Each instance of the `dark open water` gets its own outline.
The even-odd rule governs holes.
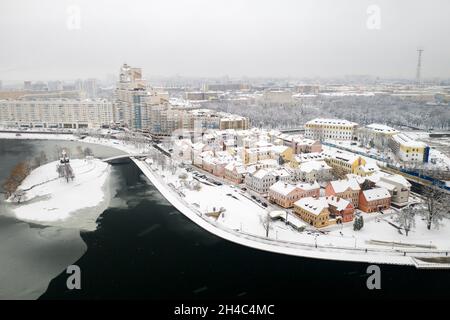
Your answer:
[[[67,237],[77,245],[56,247],[53,255],[41,255],[37,251],[30,257],[19,257],[1,253],[9,251],[1,246],[10,245],[0,242],[0,265],[3,259],[22,259],[41,268],[55,269],[53,265],[59,265],[61,270],[55,273],[46,291],[42,294],[41,299],[93,299],[116,298],[183,299],[260,298],[291,299],[326,297],[350,299],[369,298],[450,298],[450,271],[421,271],[411,267],[381,266],[381,290],[368,290],[366,286],[366,264],[317,260],[273,254],[241,246],[221,239],[201,229],[173,208],[141,174],[134,164],[114,166],[115,181],[119,186],[115,200],[99,219],[99,228],[94,232],[81,232],[82,244],[78,243],[74,234]],[[30,152],[53,143],[48,141],[30,142],[16,142],[0,141],[1,158],[0,168],[12,167],[10,163]],[[65,262],[66,266],[74,263],[80,266],[82,274],[82,289],[69,291],[66,287],[67,274],[62,266]],[[21,224],[13,219],[0,217],[0,235],[7,225]],[[5,284],[6,277],[0,273],[0,287]],[[94,150],[105,157],[105,150]],[[10,278],[20,276],[11,272]],[[25,272],[33,273],[34,267]],[[81,250],[85,242],[86,248]]]

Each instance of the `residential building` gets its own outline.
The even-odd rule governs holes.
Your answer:
[[[357,179],[350,179],[352,178],[344,180],[330,181],[325,188],[325,192],[326,196],[336,196],[347,200],[351,202],[355,208],[358,208],[359,200],[359,195],[361,190],[360,186],[356,180]]]
[[[318,198],[308,197],[306,198],[302,198],[294,203],[294,213],[296,214],[303,220],[309,224],[317,228],[325,227],[330,224],[330,215],[328,206],[328,202],[323,198]]]
[[[327,119],[317,118],[309,121],[305,124],[305,137],[310,139],[321,140],[319,141],[328,140],[356,140],[356,129],[359,124],[350,121],[339,119]]]
[[[318,182],[310,183],[291,184],[282,181],[278,181],[269,188],[268,195],[269,201],[277,204],[285,208],[289,208],[293,206],[294,202],[304,197],[320,197],[320,186],[316,183]]]
[[[235,162],[230,162],[225,166],[224,171],[224,178],[236,184],[240,184],[243,182],[245,173],[246,173],[246,168],[241,163]]]
[[[269,189],[276,181],[276,177],[274,173],[268,170],[264,169],[260,169],[253,173],[248,173],[245,177],[244,181],[247,188],[253,191],[262,195],[266,195]]]
[[[297,137],[292,140],[292,147],[294,151],[295,154],[306,153],[318,153],[322,152],[322,145],[320,141],[319,140],[315,140],[303,138],[299,138]]]
[[[394,175],[389,175],[380,177],[379,181],[375,183],[376,186],[384,188],[388,190],[391,196],[391,204],[400,207],[404,206],[408,204],[410,192],[411,184],[401,175],[396,174]]]
[[[295,154],[292,159],[290,163],[290,166],[294,168],[298,167],[301,163],[304,163],[310,161],[321,161],[326,159],[327,158],[324,153],[312,152],[314,153],[309,153]]]
[[[331,219],[335,219],[337,223],[341,222],[344,223],[352,221],[354,217],[354,213],[355,209],[351,201],[346,200],[335,196],[326,196],[324,200],[328,203],[328,207]]]
[[[399,133],[399,131],[393,128],[382,124],[374,123],[364,127],[358,128],[357,131],[358,140],[362,142],[365,145],[372,145],[380,149],[386,148],[392,136]]]
[[[51,99],[49,100],[0,100],[0,123],[6,126],[15,127],[55,128],[77,129],[80,128],[99,128],[103,126],[108,126],[114,122],[114,111],[112,103],[106,100],[98,99],[99,100]]]
[[[391,196],[389,192],[386,188],[375,188],[373,189],[365,190],[360,193],[359,205],[359,209],[365,212],[369,213],[387,209],[390,207],[391,201]]]
[[[322,178],[332,177],[332,168],[326,162],[322,160],[318,161],[313,160],[301,163],[294,171],[298,179],[305,182],[313,182],[317,180],[321,181],[325,179]]]

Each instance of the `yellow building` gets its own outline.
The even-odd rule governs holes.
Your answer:
[[[389,145],[393,151],[398,157],[401,161],[410,162],[428,162],[429,154],[429,146],[422,142],[414,140],[409,136],[402,133],[400,134],[393,135],[389,142]]]
[[[356,136],[355,131],[357,127],[357,123],[352,122],[342,119],[326,119],[318,118],[307,122],[305,125],[305,137],[310,139],[321,140],[354,140]]]
[[[329,214],[328,203],[322,198],[317,198],[310,197],[306,198],[302,198],[294,203],[294,213],[298,215],[301,219],[313,226],[317,228],[325,227],[330,224],[329,218]]]
[[[290,162],[293,158],[293,152],[292,148],[284,146],[279,146],[270,145],[266,146],[247,148],[243,148],[242,156],[242,160],[243,164],[253,164],[263,160],[272,159],[277,160],[281,157],[284,162]]]
[[[332,168],[340,171],[343,173],[348,174],[350,173],[365,177],[371,175],[376,172],[380,170],[378,166],[373,162],[369,163],[362,157],[358,155],[351,153],[339,150],[325,155],[325,160]]]

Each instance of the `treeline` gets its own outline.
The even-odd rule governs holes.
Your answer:
[[[212,102],[205,103],[204,107],[241,115],[249,118],[253,126],[269,128],[297,128],[312,119],[319,117],[341,118],[356,122],[362,125],[373,123],[381,123],[396,127],[402,126],[423,129],[446,130],[450,129],[450,106],[432,106],[422,103],[404,100],[396,97],[386,96],[345,96],[343,97],[320,97],[308,102],[301,103],[291,106],[277,106],[267,107],[259,104],[251,105],[244,105],[228,101]]]

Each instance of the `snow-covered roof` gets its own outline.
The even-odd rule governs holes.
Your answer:
[[[382,180],[390,182],[389,181],[395,182],[403,186],[408,188],[411,187],[411,184],[402,176],[398,174],[394,174],[392,175],[381,177],[381,181]]]
[[[328,197],[324,197],[328,204],[331,205],[336,208],[336,210],[340,211],[346,209],[349,205],[353,206],[351,202],[345,199],[337,197],[338,196],[326,196]]]
[[[318,181],[314,181],[314,183],[299,183],[298,182],[297,187],[305,191],[308,191],[316,189],[320,189],[320,185],[316,182]]]
[[[426,144],[422,142],[414,140],[409,136],[403,133],[398,133],[400,134],[393,135],[392,138],[395,141],[399,144],[407,147],[418,148],[422,148],[426,147]]]
[[[303,209],[315,215],[319,215],[323,210],[328,208],[328,204],[326,200],[322,197],[323,198],[319,198],[307,197],[308,198],[304,198],[300,199],[294,203],[294,205]]]
[[[272,191],[285,196],[289,194],[293,191],[297,189],[299,189],[304,191],[308,191],[321,188],[317,182],[311,183],[304,183],[294,184],[286,183],[282,181],[278,181],[268,189]]]
[[[292,140],[299,145],[312,145],[318,141],[306,138],[300,137],[296,137]]]
[[[387,189],[389,191],[394,191],[396,187],[396,186],[388,182],[380,180],[380,181],[377,182],[376,185],[378,187]]]
[[[275,167],[279,166],[279,162],[277,160],[273,159],[265,159],[261,160],[258,160],[258,164],[260,164],[266,167]]]
[[[376,188],[368,190],[364,190],[363,193],[363,194],[367,201],[372,201],[384,199],[392,197],[391,196],[388,190],[385,188],[379,187],[381,188]]]
[[[369,162],[364,165],[362,165],[358,167],[360,171],[367,173],[379,171],[380,169],[376,163],[369,163]]]
[[[277,145],[279,146],[272,146],[272,151],[275,153],[279,153],[279,154],[284,152],[289,149],[289,147],[281,145]]]
[[[366,179],[366,177],[363,177],[355,174],[349,173],[350,174],[346,174],[346,178],[349,179],[355,179],[358,183],[359,184],[361,185]]]
[[[281,218],[285,217],[286,213],[285,211],[279,210],[274,210],[269,213],[269,215],[272,219],[277,218]]]
[[[311,161],[304,162],[299,165],[299,170],[302,172],[309,173],[313,171],[328,170],[332,168],[326,164],[326,162],[322,160],[318,161],[313,160]]]
[[[344,192],[349,189],[356,191],[360,190],[360,187],[357,180],[355,179],[349,178],[351,179],[343,180],[339,180],[331,181],[330,183],[336,193],[339,193]]]
[[[382,133],[392,134],[394,133],[398,133],[399,131],[393,128],[386,125],[375,123],[368,125],[365,127],[371,130]]]
[[[323,153],[315,152],[313,153],[304,153],[295,155],[294,159],[299,163],[300,163],[313,160],[321,160],[325,159],[325,157]]]
[[[261,169],[257,171],[253,174],[254,177],[258,179],[262,179],[266,176],[269,175],[273,175],[270,171],[263,169]]]
[[[284,168],[280,168],[282,169],[277,169],[272,171],[275,176],[280,177],[288,177],[292,174]]]
[[[343,119],[331,119],[317,118],[312,120],[311,120],[306,123],[307,125],[310,124],[328,125],[341,126],[356,126],[359,124]]]
[[[278,181],[269,188],[270,191],[286,196],[287,195],[294,191],[297,187],[297,186],[293,184],[289,184],[282,181]]]
[[[232,171],[236,169],[236,172],[239,174],[244,174],[246,171],[245,167],[242,163],[235,161],[229,163],[225,166],[225,170]]]

